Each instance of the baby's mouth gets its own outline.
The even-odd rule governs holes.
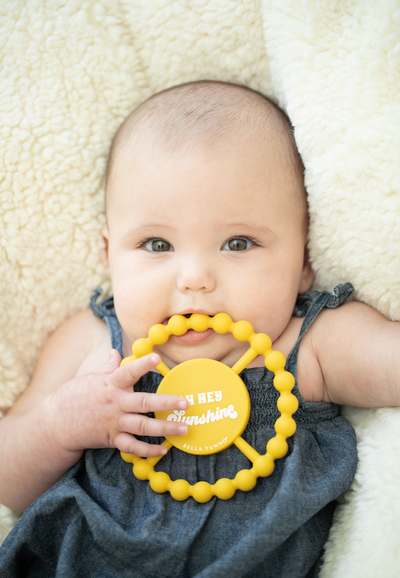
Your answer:
[[[205,340],[212,335],[215,331],[211,328],[209,328],[204,331],[199,332],[192,329],[188,329],[183,335],[176,336],[176,335],[170,337],[175,339],[182,343],[187,344],[192,344],[201,342]],[[184,317],[189,318],[191,317],[192,313],[185,313],[187,314],[182,314]],[[170,318],[168,318],[163,321],[163,325],[167,325]],[[214,317],[214,315],[209,315],[209,317]]]
[[[214,332],[213,328],[209,328],[204,331],[200,332],[190,329],[184,334],[179,336],[174,336],[174,340],[175,339],[182,343],[188,344],[192,344],[197,343],[204,341],[211,336]]]
[[[178,314],[188,319],[194,314],[194,312],[192,313]],[[167,325],[171,317],[167,317],[162,323],[163,325]],[[214,314],[206,314],[211,318],[215,317],[214,316]]]

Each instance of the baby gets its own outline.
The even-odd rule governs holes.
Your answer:
[[[332,293],[311,291],[313,272],[307,255],[307,207],[302,165],[288,119],[274,104],[253,90],[225,83],[204,81],[171,88],[148,99],[124,121],[113,142],[107,174],[106,199],[107,225],[103,232],[115,295],[98,304],[99,290],[92,300],[92,310],[82,312],[57,330],[44,348],[31,384],[0,424],[2,472],[0,482],[0,501],[19,512],[29,507],[0,550],[0,576],[115,577],[299,577],[317,577],[337,498],[349,488],[356,468],[355,433],[336,405],[397,406],[400,402],[400,327],[364,304],[346,301],[353,291],[350,284],[338,286]],[[289,451],[269,478],[260,478],[250,493],[239,491],[228,502],[215,498],[203,505],[191,499],[178,503],[168,494],[154,494],[148,483],[134,479],[131,466],[121,459],[119,452],[158,457],[167,451],[160,443],[165,435],[186,435],[186,423],[157,420],[147,414],[155,411],[188,409],[188,399],[155,393],[162,377],[155,369],[163,360],[169,368],[193,358],[211,358],[232,367],[249,345],[209,329],[171,337],[151,354],[120,367],[121,358],[130,355],[133,341],[146,336],[152,324],[166,324],[174,314],[204,313],[212,316],[223,310],[235,320],[248,319],[255,331],[269,334],[275,348],[287,356],[286,368],[296,376],[295,394],[298,398],[297,431],[289,441]],[[275,430],[277,391],[260,355],[241,374],[252,401],[252,414],[243,437],[262,455]],[[157,466],[175,479],[215,481],[222,477],[234,478],[237,472],[250,464],[234,446],[211,456],[188,455],[173,448]]]

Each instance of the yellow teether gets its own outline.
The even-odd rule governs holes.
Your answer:
[[[298,400],[291,392],[295,382],[293,375],[283,369],[286,361],[283,354],[271,349],[271,340],[265,333],[255,334],[252,325],[244,319],[235,323],[227,313],[219,313],[213,317],[202,314],[192,314],[190,318],[179,315],[172,316],[166,326],[158,324],[151,327],[147,338],[138,339],[133,343],[132,350],[133,355],[124,359],[123,364],[152,352],[153,346],[165,343],[171,335],[182,335],[190,329],[201,332],[209,328],[220,334],[231,332],[237,340],[250,342],[250,347],[232,368],[211,359],[196,359],[185,362],[170,370],[163,362],[156,367],[164,377],[156,393],[184,396],[189,400],[189,407],[187,411],[159,412],[155,414],[158,419],[187,422],[190,431],[184,436],[170,436],[162,443],[169,449],[173,446],[187,453],[206,455],[219,452],[234,444],[254,464],[251,469],[239,471],[234,479],[221,478],[213,485],[201,480],[193,486],[184,480],[172,481],[167,473],[154,471],[154,467],[162,456],[144,459],[138,456],[121,452],[122,459],[133,464],[133,473],[138,479],[149,480],[151,488],[158,493],[169,491],[174,499],[181,501],[191,496],[198,502],[207,502],[214,496],[224,500],[230,499],[237,490],[248,491],[254,487],[258,477],[267,477],[273,472],[275,459],[284,457],[288,450],[286,439],[295,433],[296,425],[292,415],[298,409]],[[276,406],[282,415],[275,422],[276,435],[268,441],[265,455],[258,454],[241,436],[247,425],[250,413],[250,400],[246,387],[238,375],[258,355],[264,355],[266,367],[275,374],[274,386],[281,393]]]

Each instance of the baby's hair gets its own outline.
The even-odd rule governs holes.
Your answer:
[[[274,103],[262,94],[244,86],[218,81],[202,80],[171,87],[152,96],[136,108],[124,121],[119,128],[112,142],[106,173],[106,209],[109,202],[109,191],[115,163],[122,150],[127,149],[140,151],[144,146],[153,149],[164,148],[170,152],[192,149],[199,145],[207,146],[237,138],[255,137],[267,140],[273,136],[278,138],[285,152],[287,158],[301,185],[302,205],[307,206],[303,183],[304,167],[295,143],[292,124],[286,114]]]

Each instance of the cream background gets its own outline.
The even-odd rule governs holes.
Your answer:
[[[40,350],[50,333],[67,318],[87,306],[92,289],[101,284],[109,290],[108,275],[99,231],[103,222],[103,177],[110,140],[121,121],[137,104],[156,91],[178,83],[205,78],[243,83],[275,99],[288,113],[294,125],[296,139],[305,164],[311,218],[310,249],[318,287],[327,289],[342,281],[352,281],[358,297],[396,321],[400,319],[400,5],[398,0],[141,0],[4,0],[0,7],[0,290],[0,407],[4,412],[27,385]],[[397,444],[400,432],[399,410],[389,409],[369,410],[345,409],[358,434],[360,460],[356,478],[338,511],[328,544],[322,578],[397,577],[400,572],[400,501],[397,490],[400,473]],[[8,509],[0,507],[0,528],[4,537],[16,518]]]

